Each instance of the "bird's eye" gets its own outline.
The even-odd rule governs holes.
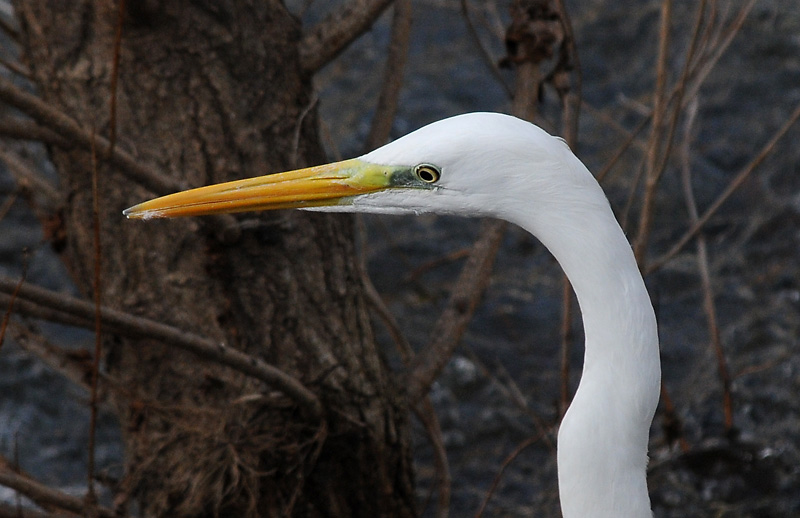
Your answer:
[[[426,183],[434,183],[438,181],[440,177],[440,172],[437,167],[429,164],[421,164],[416,166],[414,170],[415,175],[422,181]]]

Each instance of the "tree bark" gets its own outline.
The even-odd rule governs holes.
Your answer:
[[[144,222],[125,221],[120,210],[156,194],[133,182],[99,158],[100,211],[102,239],[102,297],[104,304],[199,333],[282,368],[316,393],[324,407],[322,420],[304,414],[292,399],[249,376],[152,341],[105,335],[105,369],[125,387],[112,394],[126,446],[125,476],[118,491],[127,498],[138,500],[146,516],[415,516],[406,407],[382,364],[372,336],[355,261],[350,218],[295,212],[245,215],[237,218],[242,233],[234,243],[222,242],[209,219]],[[191,187],[322,162],[311,83],[302,73],[298,48],[302,35],[299,23],[278,1],[197,2],[159,0],[129,3],[123,19],[117,94],[117,144],[138,159]],[[41,96],[99,135],[109,136],[110,88],[119,5],[108,0],[71,2],[20,0],[14,4],[21,28],[23,54]],[[60,213],[62,239],[54,243],[80,290],[92,295],[92,155],[79,149],[50,148],[67,200]]]

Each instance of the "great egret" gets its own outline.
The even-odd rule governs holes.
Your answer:
[[[631,249],[597,181],[564,142],[532,124],[510,116],[492,113],[471,113],[435,122],[356,159],[185,191],[139,204],[123,212],[130,218],[142,219],[271,209],[298,208],[324,211],[396,214],[432,212],[444,214],[501,218],[519,225],[537,237],[557,259],[572,284],[581,308],[586,339],[583,373],[576,393],[559,429],[557,455],[559,489],[563,517],[652,517],[646,481],[648,434],[660,392],[659,346],[654,312]]]

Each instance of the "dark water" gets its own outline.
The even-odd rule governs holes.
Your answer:
[[[800,324],[800,177],[799,128],[794,129],[746,184],[709,223],[707,236],[721,335],[733,377],[734,418],[741,440],[733,445],[724,439],[720,384],[704,318],[694,244],[648,281],[659,315],[665,381],[684,426],[692,454],[682,455],[665,443],[658,415],[652,432],[650,484],[656,516],[800,516],[800,357],[797,353]],[[520,229],[511,229],[505,237],[491,286],[457,354],[431,392],[442,424],[453,480],[452,516],[473,515],[506,456],[521,442],[548,426],[551,442],[540,441],[520,455],[507,469],[486,516],[558,516],[553,440],[559,387],[559,335],[561,272],[540,245]],[[764,144],[800,100],[800,6],[793,0],[760,1],[700,93],[692,150],[695,195],[702,211]],[[592,0],[568,3],[579,40],[585,102],[578,153],[591,170],[599,171],[625,137],[612,124],[631,130],[639,122],[653,84],[659,1],[624,3]],[[87,426],[86,396],[8,342],[0,354],[0,451],[42,480],[79,493],[84,486]],[[366,217],[366,253],[373,280],[414,347],[423,347],[462,261],[446,261],[411,279],[411,272],[469,245],[478,232],[478,221],[426,216],[416,218]],[[416,2],[411,58],[393,135],[398,136],[436,119],[467,111],[508,111],[507,97],[475,50],[455,1]],[[330,139],[329,150],[347,156],[360,155],[383,72],[381,57],[389,36],[386,17],[319,77],[320,108]],[[56,289],[71,289],[30,217],[17,207],[2,222],[0,252],[4,273],[20,271],[22,247],[32,248],[29,279]],[[652,255],[660,255],[688,226],[677,170],[669,168],[659,200]],[[618,215],[624,208],[632,171],[638,168],[642,153],[629,153],[606,189]],[[115,471],[122,459],[113,420],[104,416],[98,453],[101,467]],[[429,445],[420,428],[416,436],[420,500],[426,497],[434,476]],[[673,39],[677,50],[686,48],[695,3],[676,3]],[[88,348],[90,335],[62,328],[48,330],[55,339]],[[551,92],[544,111],[554,127],[559,119]],[[582,350],[573,350],[573,387],[577,382]],[[499,59],[504,49],[484,31],[484,38]],[[376,321],[379,336],[391,356],[392,342]],[[510,394],[518,389],[527,405],[524,411]],[[13,494],[0,488],[0,497],[8,501]],[[496,7],[505,21],[506,4]],[[575,323],[576,341],[580,344],[580,326]],[[677,53],[674,71],[682,64]]]

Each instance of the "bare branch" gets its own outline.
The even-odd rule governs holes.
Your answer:
[[[692,98],[696,96],[698,90],[730,45],[740,30],[757,0],[749,0],[739,11],[730,23],[727,28],[720,26],[717,33],[712,39],[713,41],[705,43],[705,49],[702,44],[697,45],[706,52],[699,52],[699,56],[695,65],[696,71],[696,75],[693,79],[693,88],[686,96]],[[708,23],[713,26],[713,21]]]
[[[764,146],[760,152],[738,173],[725,189],[697,220],[671,248],[655,261],[649,264],[645,271],[646,275],[656,271],[681,251],[685,246],[705,225],[708,221],[727,200],[749,177],[752,173],[772,151],[777,144],[800,117],[800,104],[798,104],[794,111],[784,124]]]
[[[0,31],[4,32],[9,38],[16,42],[20,42],[20,36],[19,29],[13,25],[7,20],[0,15]]]
[[[422,263],[405,276],[405,282],[412,283],[417,283],[422,276],[428,272],[433,270],[438,267],[469,257],[471,251],[471,247],[467,247],[451,251],[444,255]]]
[[[63,148],[68,146],[68,141],[56,133],[32,121],[15,117],[5,117],[0,120],[0,137],[6,137],[19,140],[37,141],[47,144],[53,144]]]
[[[430,397],[426,395],[419,403],[413,407],[413,411],[423,425],[428,436],[434,453],[434,462],[437,474],[437,483],[439,498],[435,518],[447,518],[449,514],[452,478],[450,472],[446,450],[443,439],[441,427]]]
[[[52,130],[69,142],[73,142],[88,151],[95,149],[129,178],[143,186],[155,194],[161,195],[186,189],[190,187],[183,182],[164,175],[157,170],[143,164],[130,154],[116,146],[112,146],[108,140],[82,128],[74,119],[49,105],[37,97],[16,87],[8,80],[0,76],[0,101],[4,101],[30,116],[43,126]],[[225,243],[235,242],[242,232],[236,219],[229,215],[223,214],[207,218],[206,222],[220,240]],[[49,138],[54,144],[65,144]]]
[[[543,78],[539,64],[529,61],[520,63],[516,67],[514,94],[512,100],[512,113],[516,116],[523,119],[531,121],[535,119],[537,112],[538,92],[542,82]]]
[[[672,4],[671,0],[662,0],[660,18],[658,57],[656,64],[656,83],[653,95],[652,127],[646,153],[645,184],[644,198],[637,233],[634,244],[634,254],[639,265],[644,266],[646,259],[646,253],[654,215],[656,190],[661,177],[666,167],[667,158],[666,154],[662,155],[662,139],[667,105],[666,86]]]
[[[15,203],[19,196],[19,189],[9,192],[6,198],[0,206],[0,222],[4,219]]]
[[[30,477],[15,472],[3,458],[0,462],[0,485],[13,489],[24,495],[40,505],[47,507],[51,506],[82,515],[87,511],[85,501],[82,499],[51,488]],[[101,518],[115,518],[115,513],[110,509],[99,506],[94,506],[88,511]]]
[[[395,4],[392,25],[392,35],[387,57],[383,83],[376,107],[370,131],[365,143],[366,151],[370,151],[384,144],[389,136],[396,112],[408,54],[411,30],[412,14],[411,0],[397,0]]]
[[[37,357],[52,369],[83,389],[88,390],[91,367],[88,353],[82,356],[74,350],[65,350],[51,343],[43,336],[29,327],[17,322],[11,321],[8,328],[10,336],[20,348]]]
[[[731,378],[721,340],[716,308],[713,292],[706,239],[704,234],[700,233],[697,237],[697,260],[703,294],[703,305],[706,315],[711,346],[716,356],[719,374],[722,385],[724,424],[726,433],[731,433],[733,429],[733,403],[731,389]],[[689,144],[693,125],[697,111],[696,97],[689,106],[685,124],[682,145],[680,151],[682,184],[688,213],[692,222],[696,222],[699,216],[692,187],[692,173],[690,159]]]
[[[29,70],[17,61],[10,61],[0,57],[0,64],[11,71],[11,72],[20,76],[27,79],[31,79],[31,74]]]
[[[16,284],[10,295],[10,299],[6,305],[6,309],[3,316],[2,321],[0,324],[0,350],[2,347],[5,342],[5,338],[8,327],[14,306],[14,304],[19,294],[20,289],[25,280],[25,272]]]
[[[443,440],[441,428],[430,398],[430,394],[425,394],[416,405],[412,405],[412,409],[424,427],[434,453],[434,462],[437,475],[437,485],[439,497],[436,514],[437,518],[447,518],[449,511],[449,507],[451,492],[451,479],[446,451]],[[415,354],[410,344],[402,333],[393,315],[389,310],[368,275],[365,255],[363,250],[359,252],[357,264],[367,299],[384,323],[395,342],[404,365],[409,365]],[[361,241],[365,242],[363,219],[358,218],[357,223]]]
[[[406,364],[410,362],[414,354],[413,348],[403,334],[398,323],[378,292],[368,275],[362,275],[362,281],[366,298],[370,302],[372,309],[376,311],[395,343],[401,356],[402,361]]]
[[[705,17],[706,1],[700,2],[697,19],[681,76],[669,101],[659,102],[664,97],[656,90],[653,115],[652,139],[648,144],[647,167],[647,181],[638,234],[634,245],[636,258],[642,268],[650,270],[645,264],[647,242],[651,225],[656,185],[664,171],[670,154],[678,118],[685,103],[684,97],[691,99],[695,97],[699,88],[740,29],[755,2],[752,0],[742,7],[728,27],[720,27],[717,35],[709,42],[704,39],[703,30],[710,31],[713,20],[702,25]],[[661,135],[663,113],[668,103],[675,100],[666,135]],[[670,17],[671,0],[664,0],[662,4],[662,44],[668,33],[668,27],[663,26],[664,18]],[[660,84],[663,63],[666,59],[660,50],[657,86]],[[658,150],[660,140],[664,141],[664,151]]]
[[[503,88],[509,98],[513,98],[514,95],[512,90],[506,82],[501,73],[496,61],[488,50],[483,44],[477,29],[474,24],[470,12],[470,8],[468,0],[461,0],[461,11],[470,34],[476,47],[480,52],[484,62],[489,70],[498,82]]]
[[[54,131],[63,137],[74,142],[89,152],[94,144],[101,154],[107,153],[110,148],[110,142],[102,136],[93,136],[92,133],[82,128],[75,120],[34,95],[26,92],[17,87],[7,79],[0,76],[0,99],[31,117],[40,124]],[[135,157],[116,147],[110,157],[110,162],[116,166],[130,178],[156,194],[164,194],[187,188],[183,183],[162,174],[158,171],[141,164]]]
[[[181,348],[202,358],[228,366],[262,381],[284,392],[314,417],[322,416],[322,406],[316,395],[298,381],[297,379],[264,361],[228,347],[222,343],[216,343],[204,337],[158,322],[109,308],[103,306],[101,313],[103,324],[108,326],[108,330],[114,333],[159,340],[165,345]],[[19,291],[20,309],[23,301],[31,302],[58,312],[76,316],[80,320],[77,324],[92,330],[94,326],[94,304],[36,286],[24,285]],[[0,275],[0,292],[9,293],[16,287],[16,281]]]
[[[366,230],[363,218],[357,214],[355,219],[359,245],[357,249],[357,260],[356,264],[366,299],[371,305],[371,309],[375,310],[397,346],[402,362],[406,365],[410,362],[414,354],[413,348],[402,332],[399,325],[370,278],[366,262],[366,256],[364,243],[366,243]]]
[[[353,41],[366,31],[390,4],[393,0],[352,0],[338,10],[329,14],[325,19],[306,33],[299,45],[300,63],[303,72],[310,76],[335,58]]]
[[[70,312],[70,308],[62,308],[52,304],[48,306],[22,298],[18,298],[14,303],[14,309],[16,313],[25,316],[65,325],[89,329],[91,325],[90,321],[74,314]],[[8,306],[11,302],[11,296],[6,293],[5,286],[0,289],[0,305],[4,305]]]
[[[75,518],[75,513],[70,513],[66,514],[60,513],[43,512],[31,509],[23,508],[13,505],[0,503],[0,518]]]
[[[675,407],[674,403],[664,380],[662,379],[660,396],[663,407],[662,415],[662,429],[665,436],[665,440],[670,447],[677,443],[683,453],[688,452],[691,448],[687,440],[683,430],[683,422]]]
[[[564,31],[564,40],[559,53],[559,72],[565,74],[571,71],[572,80],[565,85],[567,89],[562,102],[563,110],[563,136],[573,150],[577,150],[579,120],[582,96],[582,74],[575,36],[571,21],[563,0],[555,0],[559,15]],[[558,80],[553,80],[560,93],[565,86],[560,86]]]
[[[457,280],[447,304],[434,327],[431,343],[420,352],[411,363],[409,370],[408,385],[409,402],[415,403],[428,391],[430,386],[447,363],[458,344],[489,282],[493,262],[508,224],[503,221],[488,220],[483,223],[481,233],[468,259]]]
[[[599,184],[603,182],[603,181],[619,160],[630,147],[650,120],[649,116],[642,119],[639,123],[630,133],[622,144],[618,148],[613,155],[599,172],[597,173],[596,178]]]
[[[554,455],[556,454],[556,446],[550,438],[550,433],[553,427],[547,424],[541,416],[531,409],[525,396],[519,386],[505,368],[502,363],[498,362],[494,364],[494,370],[491,370],[478,356],[474,351],[467,347],[466,350],[468,358],[477,366],[482,375],[486,377],[518,410],[531,418],[547,449]]]
[[[516,458],[526,449],[540,440],[544,436],[541,432],[539,435],[529,437],[523,441],[516,447],[514,451],[509,454],[503,462],[490,487],[487,491],[483,501],[476,515],[476,518],[482,518],[488,504],[504,475],[505,471]]]
[[[52,184],[5,146],[0,143],[0,160],[5,163],[24,195],[40,196],[44,199],[46,207],[49,209],[57,208],[62,202],[62,198],[59,192]]]
[[[99,186],[97,152],[93,145],[91,150],[92,166],[91,174],[92,182],[92,209],[93,245],[94,258],[93,271],[94,334],[95,346],[91,372],[89,407],[90,411],[89,432],[87,451],[87,488],[86,501],[94,505],[97,501],[94,480],[96,445],[96,430],[98,410],[98,392],[99,370],[103,342],[101,309],[102,297],[102,280],[101,271],[102,255],[99,211]],[[115,130],[112,126],[109,154],[113,152],[115,140]],[[112,125],[115,120],[113,104],[115,106],[115,97],[112,101]],[[124,9],[124,0],[119,3],[119,9]],[[96,141],[93,137],[92,144]]]
[[[582,90],[582,73],[572,24],[563,0],[555,0],[564,34],[564,38],[558,53],[558,63],[553,73],[553,83],[560,95],[562,106],[562,133],[570,148],[577,151],[579,121]],[[561,341],[561,366],[560,401],[559,413],[563,419],[570,401],[570,359],[574,337],[572,332],[573,314],[573,291],[569,279],[563,274],[562,283],[562,304],[560,333]]]

